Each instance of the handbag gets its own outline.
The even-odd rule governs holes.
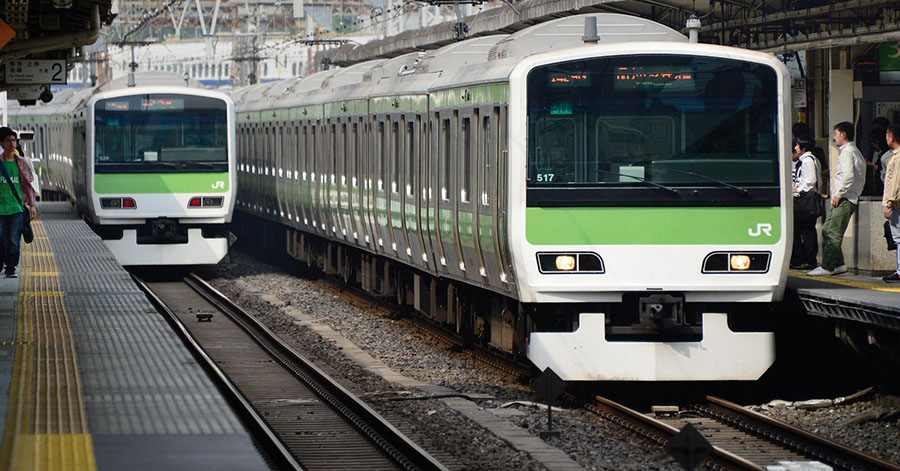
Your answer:
[[[894,240],[891,229],[890,220],[884,222],[884,236],[887,242],[887,250],[892,251],[897,249],[897,246]]]
[[[0,164],[0,171],[7,182],[12,192],[19,204],[25,208],[23,212],[23,223],[22,234],[23,240],[27,243],[33,242],[34,237],[33,230],[31,226],[30,211],[26,208],[22,201],[4,165]]]
[[[801,192],[798,196],[794,197],[794,207],[796,216],[801,219],[817,219],[825,214],[825,207],[824,200],[816,190],[809,190],[811,191]]]

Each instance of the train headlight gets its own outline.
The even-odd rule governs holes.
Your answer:
[[[702,273],[710,274],[719,273],[768,273],[771,256],[771,252],[714,252],[707,255],[703,262],[702,269]]]
[[[600,274],[605,273],[603,261],[598,254],[589,252],[575,253],[560,253],[537,253],[539,271],[542,273],[571,273]]]
[[[751,264],[750,256],[743,254],[732,254],[730,257],[730,265],[732,270],[744,271],[749,269]]]
[[[558,255],[555,260],[555,265],[558,270],[563,271],[571,271],[575,269],[575,257],[571,255]]]

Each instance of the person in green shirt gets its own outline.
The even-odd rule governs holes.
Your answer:
[[[5,266],[5,274],[8,279],[17,277],[15,270],[19,262],[21,237],[23,226],[23,213],[28,210],[33,217],[35,210],[35,195],[30,183],[34,177],[23,158],[16,153],[17,135],[13,130],[7,127],[0,127],[0,148],[2,152],[0,160],[13,186],[9,184],[4,172],[0,172],[0,260]]]

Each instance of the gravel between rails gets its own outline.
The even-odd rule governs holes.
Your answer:
[[[423,395],[419,392],[405,390],[365,371],[355,362],[347,358],[339,348],[307,327],[299,325],[279,307],[263,300],[252,291],[274,295],[283,303],[301,311],[340,333],[363,350],[405,376],[467,394],[476,394],[479,407],[491,409],[536,436],[546,428],[546,409],[527,405],[501,406],[513,401],[542,402],[530,389],[518,383],[516,379],[472,359],[468,354],[455,352],[406,324],[377,310],[357,305],[338,295],[323,280],[312,280],[259,260],[239,251],[232,250],[230,263],[200,272],[209,282],[306,354],[327,364],[326,370],[368,401],[374,407],[451,469],[482,470],[534,470],[545,469],[539,462],[437,400],[389,400]],[[641,438],[584,410],[553,408],[553,429],[561,434],[546,441],[562,450],[574,461],[588,470],[677,470],[681,468],[660,449]]]

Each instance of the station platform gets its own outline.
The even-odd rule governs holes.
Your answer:
[[[880,277],[846,274],[822,277],[813,277],[806,275],[806,271],[790,270],[787,287],[789,293],[793,292],[806,310],[807,314],[868,324],[900,333],[900,284],[891,284],[883,282]]]
[[[35,241],[23,245],[18,278],[0,278],[0,420],[4,420],[0,470],[131,470],[188,469],[193,470],[270,469],[242,425],[199,364],[95,234],[80,220],[68,203],[41,202],[38,206],[40,217],[33,222]]]

